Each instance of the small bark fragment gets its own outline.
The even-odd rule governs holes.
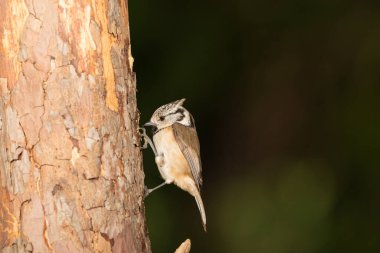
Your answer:
[[[191,243],[190,239],[185,240],[180,246],[179,246],[175,252],[176,253],[189,253],[191,248]]]

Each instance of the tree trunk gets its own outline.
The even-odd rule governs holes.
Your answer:
[[[0,251],[9,252],[151,252],[146,230],[143,198],[144,188],[141,153],[139,147],[139,135],[137,131],[139,119],[136,103],[136,83],[132,69],[133,59],[131,55],[127,3],[123,0],[0,0],[0,198]]]

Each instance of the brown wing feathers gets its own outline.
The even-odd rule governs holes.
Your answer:
[[[188,163],[191,170],[192,175],[197,186],[199,191],[202,184],[202,177],[201,173],[202,169],[201,167],[200,152],[199,140],[196,131],[195,127],[188,127],[178,123],[174,123],[173,126],[174,135],[179,146]]]

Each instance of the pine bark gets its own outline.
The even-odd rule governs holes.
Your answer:
[[[0,203],[0,251],[9,252],[150,252],[150,244],[146,229],[143,199],[144,181],[138,131],[139,117],[136,102],[136,80],[132,69],[133,59],[131,55],[127,1],[121,0],[0,0]]]

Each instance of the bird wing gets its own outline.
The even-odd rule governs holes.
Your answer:
[[[200,157],[200,148],[199,141],[195,127],[188,127],[178,123],[173,124],[173,129],[174,135],[179,146],[190,167],[192,175],[197,186],[199,191],[202,184],[202,174],[201,176],[202,169]]]

